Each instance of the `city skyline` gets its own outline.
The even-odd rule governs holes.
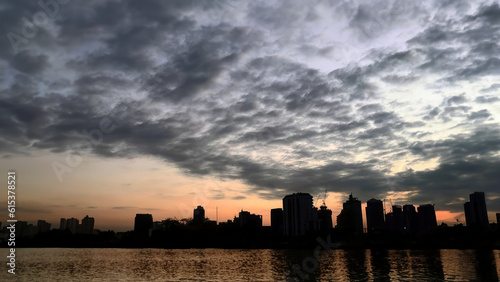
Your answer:
[[[362,200],[362,215],[368,198],[385,199],[395,204],[435,204],[438,221],[465,222],[463,205],[471,191],[485,191],[490,221],[500,210],[500,87],[498,80],[500,65],[500,5],[495,1],[336,1],[239,1],[235,0],[195,1],[85,1],[5,1],[0,8],[0,161],[1,180],[5,182],[8,170],[17,171],[16,214],[21,221],[42,219],[55,224],[61,215],[67,218],[92,215],[100,229],[124,230],[132,225],[135,214],[152,214],[156,217],[191,217],[193,207],[204,206],[207,217],[223,220],[233,219],[241,210],[263,215],[263,225],[270,225],[269,210],[280,205],[282,197],[299,191],[316,197],[328,189],[327,207],[337,216],[348,193]],[[0,209],[7,209],[6,197],[0,199]],[[7,220],[7,214],[0,214],[0,222]]]
[[[259,221],[258,226],[266,226],[273,227],[273,211],[279,210],[280,214],[281,220],[276,220],[276,224],[289,231],[283,233],[288,236],[302,236],[309,230],[313,230],[317,231],[321,230],[321,211],[325,212],[328,211],[330,218],[331,227],[326,229],[335,228],[346,229],[359,232],[359,228],[352,217],[353,215],[347,215],[346,221],[348,225],[343,224],[339,225],[337,220],[339,216],[345,215],[344,209],[352,213],[353,210],[359,209],[359,213],[355,213],[354,217],[361,216],[362,229],[361,233],[369,233],[374,230],[379,230],[388,228],[388,224],[398,226],[401,224],[400,230],[407,229],[402,226],[412,226],[419,223],[409,219],[407,213],[412,211],[417,215],[423,214],[428,207],[432,207],[432,212],[434,219],[432,226],[436,226],[442,223],[449,225],[455,225],[460,224],[470,227],[477,227],[476,221],[450,221],[448,222],[437,219],[438,212],[433,204],[425,204],[415,205],[407,202],[404,206],[396,204],[386,207],[385,203],[385,199],[380,200],[372,198],[363,203],[351,194],[350,194],[337,214],[328,208],[324,200],[320,207],[313,205],[313,201],[314,197],[306,193],[297,192],[293,194],[288,195],[283,198],[283,206],[279,208],[273,208],[269,210],[266,216],[241,209],[237,218],[236,213],[233,218],[225,220],[215,220],[206,216],[204,206],[198,205],[193,211],[192,216],[187,218],[165,217],[161,217],[160,221],[154,221],[156,217],[149,213],[143,214],[135,214],[135,220],[131,226],[118,229],[119,230],[95,228],[96,230],[105,231],[111,230],[119,232],[135,230],[138,223],[149,228],[153,228],[154,224],[163,220],[175,220],[182,221],[185,225],[189,222],[197,224],[201,224],[207,221],[211,222],[216,225],[230,223],[235,223],[242,226],[247,224],[240,222],[240,217],[245,216],[245,222],[249,221],[251,217],[259,217]],[[299,223],[287,223],[290,219],[286,220],[283,212],[286,205],[290,210],[289,198],[296,197],[306,197],[291,206],[303,205],[301,209],[310,205],[315,209],[314,213],[315,221],[314,226],[307,227],[303,230],[297,229],[303,227],[293,227],[294,231],[286,226],[291,224],[294,226]],[[37,226],[46,229],[45,225],[52,226],[52,229],[69,229],[73,234],[78,233],[91,234],[94,227],[94,218],[87,215],[83,218],[81,224],[78,218],[60,218],[59,224],[59,228],[43,219],[29,220],[20,221],[26,223],[33,222],[38,222]],[[494,219],[486,218],[486,221],[481,222],[482,227],[487,227],[491,223],[498,223],[500,217],[500,213],[494,213]],[[479,199],[484,201],[484,192],[475,192],[469,195],[471,199],[481,196]],[[402,222],[398,224],[394,208],[398,209]],[[311,216],[308,211],[304,216],[305,223],[311,220]],[[464,202],[464,217],[466,220],[466,211],[469,209],[468,202]],[[263,224],[263,218],[267,216],[269,219],[269,224]],[[479,209],[487,210],[486,205],[482,205]],[[298,216],[297,214],[288,215],[288,218]],[[381,219],[377,217],[377,213],[383,214]],[[373,203],[370,210],[368,203]],[[140,223],[148,220],[149,223]],[[369,221],[372,221],[371,229]],[[370,212],[371,216],[367,217]],[[86,225],[84,221],[88,222]]]

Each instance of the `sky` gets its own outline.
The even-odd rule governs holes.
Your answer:
[[[208,218],[226,221],[243,209],[263,216],[265,226],[269,224],[269,209],[282,206],[282,197],[295,192],[311,193],[317,207],[323,200],[318,198],[327,191],[325,202],[336,216],[350,193],[364,202],[371,198],[386,199],[386,204],[434,204],[439,222],[464,222],[463,204],[474,191],[484,191],[491,223],[495,221],[494,212],[500,212],[500,29],[500,7],[498,2],[454,0],[415,1],[250,1],[230,0],[196,1],[44,1],[1,1],[0,8],[0,166],[4,184],[10,169],[17,171],[17,215],[19,220],[47,219],[56,229],[60,218],[94,216],[97,229],[132,230],[135,213],[152,213],[154,220],[191,217],[196,205],[204,205]],[[6,195],[0,202],[6,209]]]

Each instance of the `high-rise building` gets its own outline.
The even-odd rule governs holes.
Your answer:
[[[410,204],[408,204],[403,206],[404,227],[404,231],[405,230],[409,232],[417,232],[418,230],[418,215],[416,210],[414,206]]]
[[[400,231],[404,230],[404,222],[403,211],[401,205],[394,205],[392,206],[393,220],[393,225],[391,229],[395,231]]]
[[[199,224],[203,223],[205,220],[205,211],[203,207],[198,205],[196,209],[194,209],[193,216],[193,222]]]
[[[66,219],[66,227],[72,234],[76,234],[77,233],[77,229],[79,224],[79,220],[75,218],[68,218],[70,219]]]
[[[82,219],[81,229],[81,233],[86,234],[93,234],[94,228],[94,218],[87,215],[86,215],[84,219]]]
[[[283,198],[283,212],[284,234],[287,236],[302,236],[311,231],[318,231],[318,213],[317,208],[313,207],[313,199],[311,195],[307,193],[293,193],[295,194],[288,195]]]
[[[496,213],[497,226],[498,225],[500,225],[500,213]]]
[[[333,227],[332,216],[332,212],[331,210],[327,208],[327,206],[323,204],[318,211],[319,230],[323,231],[327,231],[332,229]]]
[[[142,236],[150,236],[150,232],[152,231],[153,225],[153,219],[151,214],[136,214],[134,226],[134,232],[139,235]]]
[[[47,222],[44,220],[38,220],[37,223],[38,232],[40,233],[44,233],[50,231],[51,224]]]
[[[238,223],[240,227],[253,228],[263,227],[262,226],[262,217],[261,215],[251,214],[250,212],[241,210],[239,214],[239,218],[234,218],[234,222]]]
[[[60,228],[58,229],[62,230],[66,230],[67,228],[67,223],[65,218],[61,218],[60,221]]]
[[[16,223],[16,227],[15,231],[17,236],[22,237],[29,237],[31,238],[38,234],[39,229],[38,227],[33,225],[34,224],[29,224],[25,221],[19,221]]]
[[[343,204],[343,208],[341,212],[337,217],[337,226],[339,229],[360,234],[363,233],[363,222],[362,217],[361,202],[356,198],[354,198],[351,193],[348,200]]]
[[[274,208],[276,209],[271,209],[271,228],[276,232],[284,233],[283,232],[283,209],[281,208]]]
[[[426,204],[424,205],[420,205],[418,208],[419,229],[422,233],[430,229],[437,227],[437,223],[434,205],[430,204]]]
[[[489,223],[486,205],[484,192],[475,192],[469,195],[470,201],[464,204],[464,210],[466,219],[466,223],[468,227],[488,227]]]
[[[365,209],[366,213],[367,227],[368,232],[372,232],[381,230],[384,226],[384,210],[383,203],[381,200],[373,199],[373,198],[367,201],[367,205]]]

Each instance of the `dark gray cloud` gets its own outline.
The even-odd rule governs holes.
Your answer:
[[[486,119],[490,117],[492,115],[488,112],[489,111],[484,109],[476,112],[472,112],[468,117],[469,120],[484,119]]]
[[[29,51],[24,51],[20,52],[14,56],[10,63],[11,67],[19,71],[32,75],[41,72],[45,69],[50,65],[47,55],[32,55]]]
[[[494,83],[496,84],[492,84],[491,86],[480,90],[481,93],[487,93],[497,91],[499,88],[500,90],[500,84]]]
[[[486,96],[480,96],[475,99],[475,102],[479,103],[486,104],[492,103],[500,101],[500,99],[499,97],[484,95]]]
[[[473,186],[492,194],[500,148],[497,115],[488,105],[499,100],[494,94],[499,85],[476,87],[483,96],[455,91],[462,82],[472,83],[499,76],[498,5],[482,5],[478,8],[464,1],[440,1],[435,14],[419,5],[394,1],[387,4],[388,9],[379,9],[376,3],[355,4],[348,1],[305,5],[299,1],[268,3],[236,3],[225,1],[202,3],[195,1],[159,1],[139,4],[133,1],[93,1],[83,6],[75,2],[60,7],[60,12],[15,55],[8,41],[0,44],[0,63],[10,69],[2,72],[0,88],[0,154],[4,157],[41,151],[96,155],[105,158],[117,157],[153,156],[175,165],[187,174],[239,180],[248,185],[249,192],[267,199],[277,199],[288,193],[300,191],[316,194],[326,188],[330,191],[353,192],[363,200],[384,196],[387,191],[419,191],[411,199],[418,202],[433,201],[447,207],[447,199],[467,196]],[[321,23],[326,15],[343,15],[345,32],[358,38],[361,45],[371,46],[363,55],[347,64],[332,68],[325,66],[338,49],[330,37],[319,41],[312,40],[328,33],[327,25]],[[0,33],[22,28],[21,17],[30,17],[40,9],[33,1],[23,6],[8,1],[0,11]],[[439,159],[438,167],[418,172],[409,169],[398,174],[394,182],[387,176],[396,161]],[[424,83],[422,97],[438,95],[434,104],[403,104],[392,97],[407,95],[405,86]],[[417,23],[421,30],[397,47],[385,46],[380,41],[399,40],[388,36],[409,22]],[[109,119],[115,128],[94,145],[81,133],[99,129],[103,119]],[[452,136],[432,133],[435,125],[443,128],[464,127],[464,133]],[[211,198],[218,199],[230,198],[218,189]],[[301,52],[305,60],[286,53]],[[319,58],[327,63],[310,63]],[[419,111],[414,117],[408,111]],[[246,196],[231,197],[236,201]]]

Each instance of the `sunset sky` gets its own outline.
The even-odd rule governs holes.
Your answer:
[[[221,222],[234,217],[241,209],[263,215],[265,225],[269,225],[269,209],[282,206],[282,197],[293,192],[308,192],[316,198],[327,189],[326,205],[333,210],[334,221],[350,192],[364,202],[371,198],[387,199],[386,204],[435,204],[439,222],[464,222],[463,204],[474,191],[484,191],[491,223],[500,209],[500,7],[496,1],[439,0],[431,1],[247,1],[232,0],[194,1],[50,1],[50,6],[41,6],[35,1],[0,1],[0,179],[6,183],[8,169],[16,170],[18,179],[17,196],[18,220],[46,219],[58,228],[60,218],[94,216],[97,229],[131,230],[136,213],[152,213],[154,220],[191,217],[194,207],[204,205],[208,217],[215,220],[217,206]],[[6,221],[7,186],[2,184],[1,210],[0,221]]]

